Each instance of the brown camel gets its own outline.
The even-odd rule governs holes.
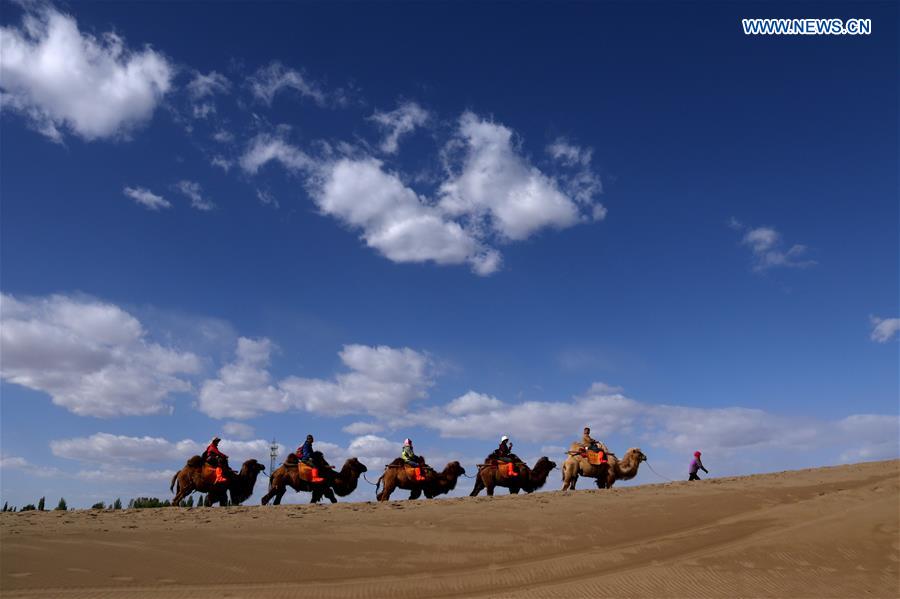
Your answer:
[[[218,503],[224,507],[227,503],[227,492],[231,490],[233,497],[240,498],[241,502],[251,495],[259,472],[265,468],[254,459],[247,460],[243,465],[240,473],[229,472],[228,482],[215,483],[215,467],[205,463],[200,456],[192,456],[183,468],[174,475],[170,484],[170,490],[176,493],[172,501],[172,506],[178,506],[183,499],[195,491],[206,493],[206,506],[211,506]],[[231,471],[226,465],[226,470]]]
[[[311,503],[318,503],[323,496],[328,498],[332,503],[336,503],[335,492],[339,497],[344,497],[356,490],[359,478],[368,468],[354,457],[346,460],[341,470],[337,472],[330,468],[319,470],[325,480],[318,483],[309,482],[300,478],[296,462],[283,464],[273,471],[270,489],[261,499],[262,505],[267,505],[268,501],[274,497],[273,505],[279,505],[288,486],[298,492],[308,492],[312,494]]]
[[[609,463],[597,464],[590,464],[588,460],[582,455],[583,448],[583,444],[579,442],[573,442],[568,452],[568,456],[565,461],[562,468],[562,490],[566,491],[570,489],[574,490],[579,476],[597,479],[597,481],[606,480]],[[607,461],[611,458],[612,454],[607,453]]]
[[[632,479],[637,475],[640,464],[648,459],[639,448],[631,448],[626,452],[624,457],[620,460],[613,455],[609,456],[609,467],[606,481],[605,488],[612,488],[613,484],[618,480],[628,480]],[[600,478],[597,482],[598,488],[603,488],[600,483]]]
[[[482,489],[487,489],[487,496],[493,496],[495,487],[500,486],[508,488],[511,494],[518,494],[521,489],[530,494],[544,485],[550,472],[558,465],[545,456],[539,459],[532,468],[521,462],[516,463],[515,470],[518,475],[513,477],[509,477],[505,465],[497,466],[495,462],[480,465],[476,478],[475,484],[470,496],[477,496]]]
[[[631,448],[626,452],[625,456],[621,461],[612,453],[607,454],[608,464],[591,465],[584,457],[577,455],[569,455],[563,465],[563,481],[562,490],[575,489],[576,484],[579,477],[594,478],[598,488],[610,488],[617,479],[627,480],[636,476],[639,463],[647,458],[638,448]]]
[[[438,473],[429,467],[423,467],[424,481],[418,481],[408,473],[406,468],[402,464],[402,460],[398,459],[393,463],[386,466],[384,472],[376,483],[376,497],[378,501],[388,501],[394,490],[399,489],[411,491],[409,499],[417,499],[424,493],[427,498],[432,498],[441,494],[448,493],[455,488],[458,477],[466,472],[457,461],[449,462],[442,472]],[[383,489],[379,493],[379,488],[383,485]]]

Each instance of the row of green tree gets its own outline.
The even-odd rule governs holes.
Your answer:
[[[143,497],[138,497],[130,500],[127,505],[127,509],[135,509],[169,507],[172,506],[170,500],[161,500],[157,498]],[[28,504],[19,508],[11,506],[5,501],[0,511],[5,512],[46,511],[45,504],[45,497],[41,497],[36,504]],[[92,505],[92,509],[103,510],[119,510],[123,509],[122,499],[118,498],[108,505],[103,502],[99,502]],[[192,507],[195,505],[193,496],[190,496],[179,503],[180,507]],[[59,502],[54,510],[57,511],[65,511],[69,509],[64,498],[60,498]],[[196,503],[197,506],[202,506],[206,497],[200,494]]]

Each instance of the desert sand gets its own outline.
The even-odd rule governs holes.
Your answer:
[[[297,506],[7,513],[0,514],[0,589],[3,597],[61,598],[352,597],[885,597],[900,597],[900,460],[749,476],[620,488],[609,491],[544,492],[531,495],[367,503]],[[547,485],[559,486],[557,470]]]

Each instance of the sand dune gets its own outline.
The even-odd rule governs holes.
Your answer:
[[[740,597],[900,597],[900,460],[704,481],[577,492],[407,502],[339,504],[335,506],[299,506],[60,512],[0,514],[0,589],[3,597],[79,598],[334,597]]]

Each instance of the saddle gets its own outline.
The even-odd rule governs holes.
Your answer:
[[[603,451],[597,450],[592,450],[588,449],[590,450],[586,450],[586,457],[590,465],[598,465],[607,464],[608,462],[606,455]]]

